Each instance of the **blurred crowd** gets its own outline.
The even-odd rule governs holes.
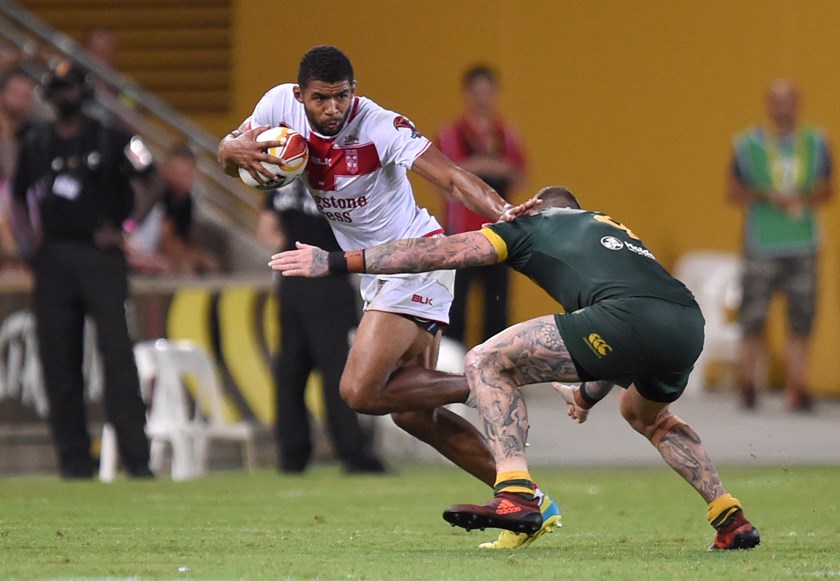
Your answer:
[[[166,151],[158,152],[157,166],[164,183],[157,198],[144,209],[142,219],[125,223],[124,248],[131,273],[144,276],[191,276],[221,272],[223,269],[217,252],[198,243],[195,192],[197,175],[195,154],[186,143],[175,143]],[[6,48],[0,50],[0,273],[25,273],[27,269],[16,235],[15,220],[11,206],[11,189],[21,141],[31,127],[55,121],[55,109],[44,97],[41,80],[30,71],[51,69],[63,58],[52,50],[31,45],[23,51]],[[115,35],[108,29],[94,28],[84,36],[83,45],[91,58],[105,69],[115,67],[118,47]],[[133,106],[132,99],[96,75],[89,75],[88,81],[95,93],[106,94],[127,106]],[[85,105],[87,112],[107,124],[122,124],[91,98]]]

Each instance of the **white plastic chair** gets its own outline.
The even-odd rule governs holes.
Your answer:
[[[242,445],[244,464],[249,472],[253,471],[255,464],[254,436],[255,432],[254,425],[247,421],[231,422],[225,416],[221,389],[216,372],[215,363],[206,351],[191,341],[159,341],[155,342],[160,373],[155,388],[171,394],[179,393],[182,400],[187,398],[184,380],[191,375],[195,381],[194,406],[192,416],[188,418],[187,424],[194,450],[194,469],[196,475],[202,475],[207,471],[209,445],[215,440],[237,441]],[[155,413],[154,405],[150,419],[150,425]]]
[[[697,361],[686,388],[686,394],[698,394],[706,385],[706,376],[708,364],[714,360],[734,365],[738,360],[742,334],[740,324],[735,320],[730,320],[730,314],[740,306],[742,261],[738,255],[732,253],[711,251],[694,251],[686,254],[679,258],[675,267],[675,276],[685,284],[694,295],[703,313],[706,322],[704,349]]]
[[[173,480],[180,481],[197,477],[200,473],[200,461],[197,455],[188,411],[189,403],[180,384],[171,381],[163,383],[159,381],[162,369],[158,353],[167,348],[166,340],[139,342],[133,348],[140,381],[141,395],[148,408],[146,432],[150,442],[150,467],[157,473],[164,469],[167,445],[171,450],[171,476]],[[99,479],[104,482],[112,482],[116,475],[119,456],[115,429],[112,424],[106,422],[103,426],[100,442],[100,456]]]

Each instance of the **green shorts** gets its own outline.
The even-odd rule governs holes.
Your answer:
[[[626,388],[632,383],[644,398],[664,403],[675,401],[683,393],[694,364],[703,348],[705,322],[699,307],[683,305],[653,298],[623,298],[606,300],[570,313],[555,315],[556,324],[583,381],[608,380]]]

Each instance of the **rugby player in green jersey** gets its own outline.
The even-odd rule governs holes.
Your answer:
[[[630,229],[601,212],[582,210],[573,194],[563,187],[543,188],[515,220],[489,225],[478,231],[437,238],[402,240],[363,250],[331,253],[300,243],[298,249],[274,255],[269,266],[287,276],[321,277],[331,272],[361,272],[383,274],[462,268],[503,262],[532,279],[564,308],[561,314],[542,316],[512,326],[471,350],[466,357],[466,374],[496,463],[495,497],[483,505],[459,504],[444,510],[445,520],[466,529],[493,527],[531,535],[543,525],[525,455],[525,443],[528,430],[527,409],[519,387],[531,384],[552,382],[569,406],[569,416],[583,423],[590,409],[616,385],[621,386],[620,411],[631,427],[650,440],[666,462],[708,502],[707,519],[717,532],[711,549],[748,549],[760,544],[759,533],[745,517],[738,500],[728,493],[696,433],[668,408],[681,395],[694,364],[703,347],[704,318],[690,291],[668,273]]]

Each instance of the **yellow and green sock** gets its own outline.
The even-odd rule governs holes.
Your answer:
[[[721,525],[741,508],[740,502],[730,494],[725,494],[708,503],[707,518],[713,528],[717,529]]]
[[[515,470],[498,473],[494,487],[494,494],[502,492],[517,494],[529,500],[535,499],[534,488],[534,484],[528,471],[526,470]]]

